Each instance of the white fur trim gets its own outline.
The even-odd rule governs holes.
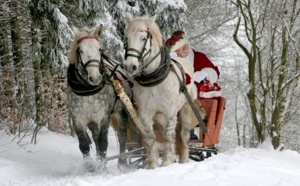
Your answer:
[[[204,92],[200,92],[199,95],[200,97],[205,98],[219,97],[223,95],[222,94],[221,89],[220,91],[216,91]]]
[[[196,86],[197,85],[193,83],[193,93],[194,97],[193,95],[194,99],[197,99],[197,91],[198,91]]]
[[[198,83],[199,83],[206,78],[207,78],[208,74],[207,72],[203,71],[198,71],[194,73],[193,78],[194,76],[194,81]]]
[[[212,84],[217,82],[218,78],[218,74],[217,73],[213,68],[207,67],[205,68],[204,68],[200,71],[204,71],[207,72],[208,76],[207,75],[207,80],[209,80]]]
[[[171,58],[176,57],[177,57],[177,53],[172,51],[171,53],[170,51],[170,56]]]
[[[176,42],[174,46],[171,47],[171,51],[175,51],[180,48],[186,44],[188,44],[188,42],[186,38],[185,37],[184,35],[183,38]]]

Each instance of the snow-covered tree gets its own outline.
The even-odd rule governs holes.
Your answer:
[[[237,22],[235,31],[233,37],[238,46],[242,49],[248,60],[248,83],[249,88],[247,92],[247,97],[251,114],[252,122],[256,132],[258,143],[265,141],[267,137],[271,137],[274,148],[280,147],[281,143],[281,134],[284,126],[288,124],[297,110],[296,106],[299,99],[298,88],[299,68],[297,60],[299,57],[299,12],[300,2],[296,0],[292,2],[287,0],[281,1],[254,1],[238,0],[233,2],[240,12],[240,16]],[[239,33],[242,29],[246,34],[246,39],[241,38]]]
[[[11,1],[5,1],[1,7],[1,24],[0,52],[1,68],[17,67],[19,68],[12,68],[12,71],[1,72],[1,78],[4,82],[4,77],[9,77],[9,74],[14,75],[11,82],[6,81],[5,86],[1,86],[9,99],[2,98],[5,100],[11,100],[18,105],[18,101],[23,101],[25,97],[34,94],[35,102],[30,101],[23,105],[14,107],[22,112],[27,104],[29,108],[36,108],[36,121],[38,125],[45,125],[45,117],[51,110],[51,106],[55,101],[54,94],[48,94],[52,89],[47,86],[58,86],[52,82],[59,83],[65,79],[60,75],[65,74],[64,68],[68,65],[68,51],[72,40],[74,36],[71,27],[73,25],[79,27],[87,26],[94,27],[102,24],[106,27],[103,34],[104,48],[108,55],[122,62],[124,57],[124,38],[125,20],[124,15],[127,10],[135,15],[142,15],[146,14],[151,15],[157,14],[157,23],[161,26],[162,32],[165,36],[182,25],[185,19],[184,12],[186,8],[183,0],[169,1],[150,1],[146,0],[136,1],[132,0],[128,1],[119,0],[115,1],[71,0],[67,1],[53,0],[24,0],[18,1],[15,0]],[[19,96],[20,99],[14,100],[16,93],[25,93],[25,96]],[[12,104],[2,105],[4,108],[12,108]],[[22,91],[15,91],[15,87],[19,88]],[[25,71],[25,76],[19,74]],[[34,86],[29,86],[28,83],[33,83]],[[48,124],[52,122],[48,119]],[[48,96],[45,97],[46,91]],[[63,79],[55,79],[58,77]]]

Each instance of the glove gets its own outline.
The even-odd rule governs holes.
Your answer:
[[[186,85],[189,85],[191,81],[191,78],[189,74],[185,73],[186,79]]]
[[[207,79],[208,73],[203,71],[202,71],[198,71],[194,73],[193,77],[195,82],[199,83],[205,79],[206,77]]]
[[[177,53],[175,52],[170,52],[170,57],[172,58],[173,57],[177,57]]]

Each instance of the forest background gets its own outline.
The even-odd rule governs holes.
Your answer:
[[[94,0],[0,0],[0,129],[20,139],[26,135],[31,135],[34,143],[40,127],[46,126],[49,130],[70,135],[69,114],[66,105],[66,70],[68,66],[68,53],[71,42],[74,37],[72,26],[81,27],[86,26],[93,27],[102,24],[106,27],[103,33],[104,47],[106,54],[120,62],[124,62],[124,30],[126,25],[124,15],[126,11],[136,16],[157,14],[157,21],[165,41],[176,29],[184,29],[194,49],[203,52],[220,68],[221,74],[219,82],[222,88],[223,96],[227,98],[226,108],[220,138],[220,149],[229,149],[238,145],[246,147],[256,147],[266,140],[270,140],[274,148],[288,148],[300,152],[299,98],[300,80],[300,0],[213,0],[185,0],[111,0],[104,1]]]

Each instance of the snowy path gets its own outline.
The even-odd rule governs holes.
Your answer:
[[[21,146],[16,144],[17,140],[11,141],[13,137],[9,137],[2,131],[0,131],[0,185],[3,186],[63,186],[92,186],[96,185],[105,186],[157,186],[161,185],[168,186],[177,186],[186,185],[190,186],[199,185],[230,186],[300,186],[300,154],[294,151],[287,150],[280,152],[266,149],[252,149],[236,148],[209,158],[202,162],[195,162],[191,161],[184,165],[176,163],[168,167],[164,167],[153,170],[148,170],[144,169],[123,171],[118,170],[116,161],[109,162],[105,171],[98,171],[94,173],[89,173],[82,168],[82,156],[79,150],[77,139],[68,136],[57,134],[44,130],[39,133],[39,140],[37,145],[25,144]],[[110,131],[108,156],[118,154],[118,149],[114,132]],[[21,142],[30,141],[29,137]]]

